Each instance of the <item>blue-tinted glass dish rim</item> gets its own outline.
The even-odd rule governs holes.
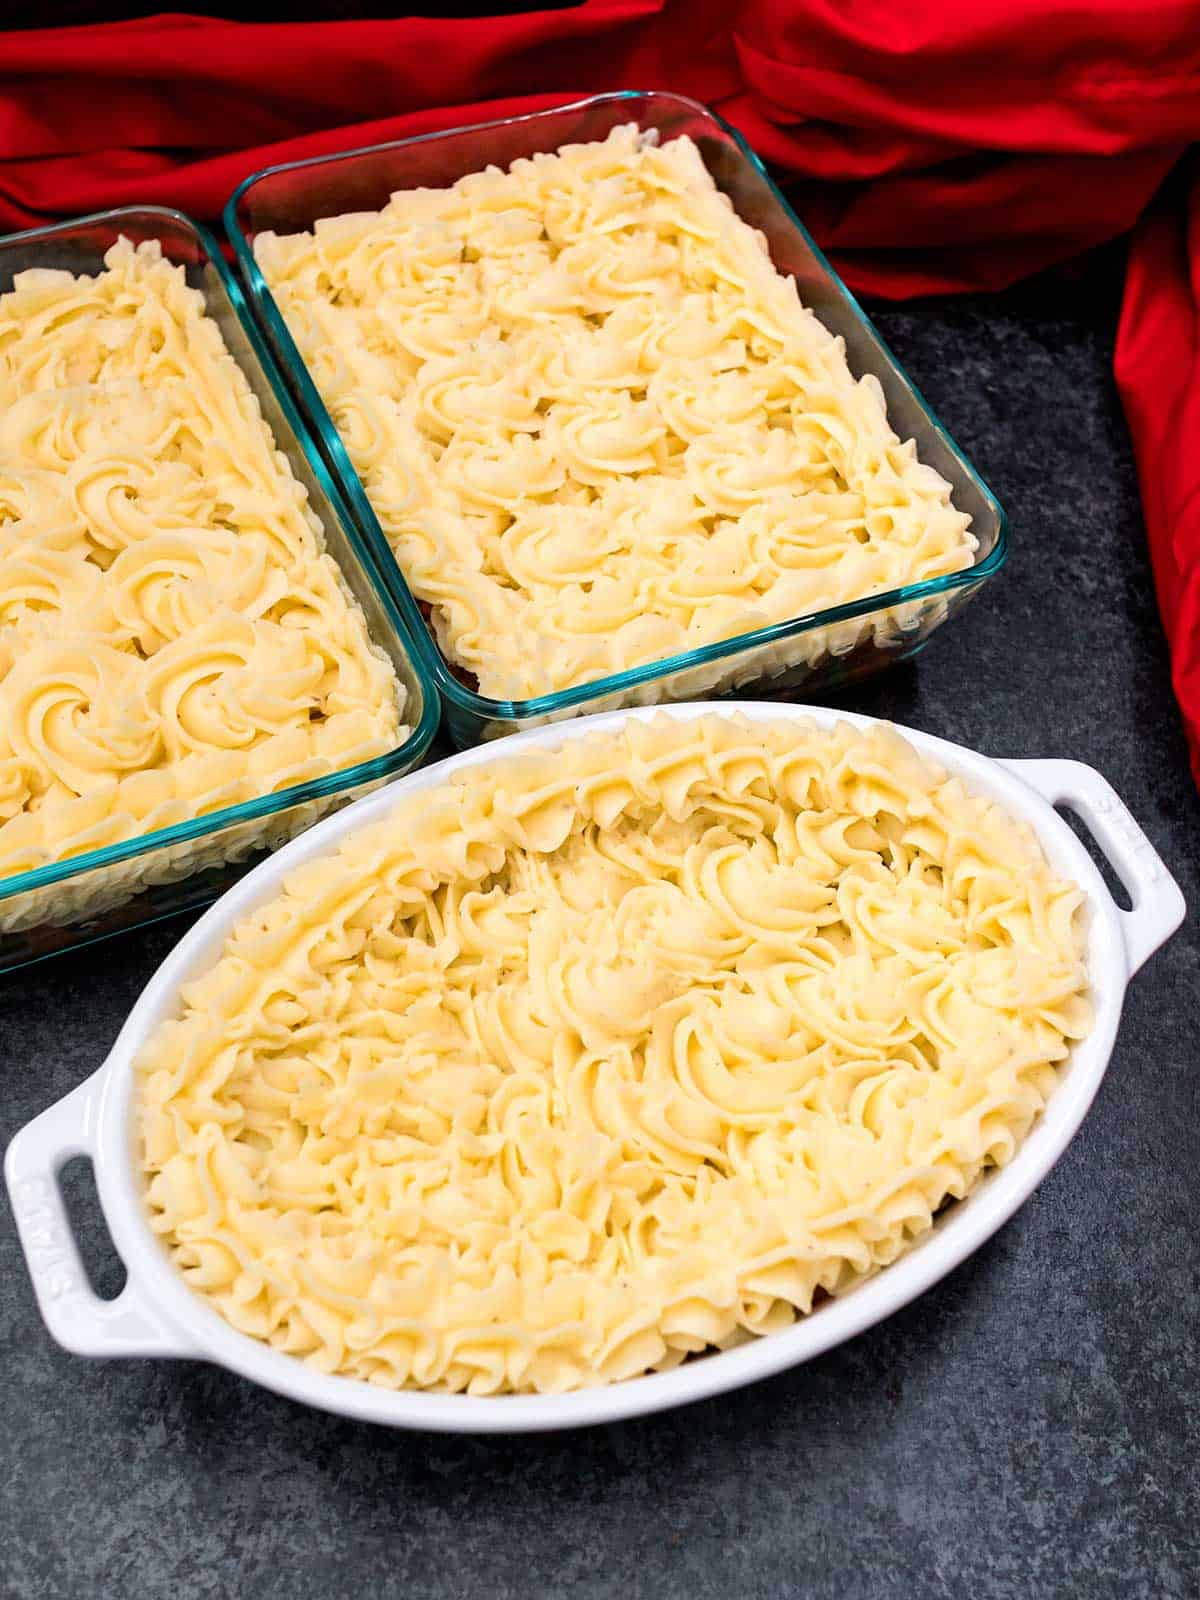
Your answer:
[[[387,586],[380,579],[378,568],[306,426],[249,309],[241,284],[225,263],[215,235],[178,209],[152,205],[130,205],[0,237],[0,255],[11,248],[46,242],[100,226],[119,228],[121,221],[156,219],[193,234],[216,272],[288,424],[304,454],[311,471],[339,521],[348,543],[361,561],[387,619],[404,646],[422,697],[421,715],[402,744],[379,757],[277,791],[0,880],[0,901],[162,849],[190,841],[413,769],[423,757],[437,729],[442,708],[430,682],[424,654],[417,649]]]
[[[233,192],[224,209],[224,226],[250,290],[250,300],[264,320],[325,449],[345,487],[346,496],[375,555],[376,564],[390,584],[425,667],[441,696],[480,719],[517,721],[549,716],[613,695],[621,695],[644,684],[795,638],[811,630],[985,582],[1005,564],[1009,546],[1007,517],[991,489],[970,462],[825,255],[742,134],[717,113],[691,98],[657,90],[623,90],[572,99],[535,111],[268,166],[246,177]],[[906,585],[770,625],[544,695],[518,700],[490,699],[460,682],[435,641],[382,529],[346,449],[260,269],[238,218],[239,205],[257,183],[282,173],[325,166],[411,146],[538,120],[607,103],[669,101],[710,122],[737,146],[744,159],[760,175],[872,343],[900,377],[962,471],[996,516],[996,541],[988,553],[969,568]]]

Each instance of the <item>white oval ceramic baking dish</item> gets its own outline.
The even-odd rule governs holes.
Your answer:
[[[234,1329],[184,1284],[147,1224],[132,1132],[133,1059],[154,1027],[178,1011],[180,987],[214,960],[232,925],[275,894],[282,878],[299,864],[330,851],[351,830],[386,815],[401,792],[432,788],[453,773],[505,758],[518,748],[552,748],[631,719],[735,714],[758,721],[810,718],[826,727],[842,720],[864,727],[874,719],[819,708],[727,701],[621,711],[545,727],[464,753],[419,771],[341,811],[289,844],[236,885],[199,920],[151,979],[100,1070],[19,1132],[8,1147],[4,1168],[22,1243],[44,1321],[66,1349],[87,1356],[159,1356],[213,1361],[280,1393],[331,1412],[394,1426],[465,1432],[533,1431],[608,1422],[708,1397],[805,1361],[857,1334],[913,1299],[967,1257],[1003,1224],[1051,1169],[1080,1125],[1103,1077],[1113,1047],[1128,980],[1183,920],[1184,897],[1110,784],[1088,766],[1061,760],[996,761],[912,730],[900,729],[916,748],[1032,825],[1055,869],[1079,882],[1089,901],[1088,964],[1096,1012],[1093,1031],[1074,1051],[1043,1116],[1007,1168],[991,1173],[968,1198],[944,1212],[927,1235],[898,1261],[781,1333],[685,1363],[673,1371],[563,1395],[478,1397],[386,1389],[343,1377],[322,1375]],[[70,1229],[55,1175],[70,1157],[82,1153],[92,1157],[103,1213],[129,1278],[119,1297],[106,1303],[91,1293]],[[1128,890],[1133,908],[1119,910],[1086,850],[1053,807],[1062,802],[1082,816]]]

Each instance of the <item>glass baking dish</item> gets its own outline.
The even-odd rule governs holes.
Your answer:
[[[134,243],[158,239],[167,258],[185,267],[188,285],[203,292],[207,307],[257,398],[264,417],[324,528],[327,548],[364,613],[372,641],[387,654],[407,694],[402,718],[409,731],[399,747],[371,760],[143,835],[0,880],[0,971],[204,904],[216,898],[250,863],[341,804],[419,765],[437,728],[440,706],[390,594],[381,583],[336,487],[304,427],[245,306],[244,294],[211,235],[179,212],[149,207],[120,209],[0,239],[0,293],[10,290],[15,273],[37,266],[91,273],[101,270],[105,252],[122,234]]]
[[[748,689],[756,693],[823,689],[915,655],[936,628],[1002,566],[1007,554],[1006,521],[997,500],[940,423],[739,133],[695,101],[667,93],[630,91],[591,97],[549,110],[264,169],[241,184],[226,204],[225,223],[256,312],[406,621],[444,703],[449,729],[459,746],[578,713]],[[764,234],[776,268],[795,277],[801,300],[844,342],[854,376],[873,373],[883,387],[890,423],[901,439],[915,439],[919,456],[951,484],[955,507],[970,515],[977,544],[973,566],[766,627],[560,691],[516,702],[482,697],[445,657],[405,581],[356,471],[255,260],[252,243],[259,232],[302,232],[323,216],[381,208],[396,189],[447,186],[465,174],[572,143],[603,139],[616,126],[631,122],[665,140],[686,134],[694,140],[718,188],[728,194],[740,216]]]

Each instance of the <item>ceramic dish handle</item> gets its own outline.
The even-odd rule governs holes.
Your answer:
[[[161,1319],[130,1276],[118,1297],[106,1302],[92,1291],[81,1261],[57,1179],[58,1172],[73,1155],[93,1155],[94,1114],[100,1079],[94,1076],[21,1129],[9,1144],[5,1159],[5,1177],[22,1246],[42,1316],[57,1343],[76,1354],[90,1356],[193,1356],[199,1353]]]
[[[1084,820],[1133,902],[1129,911],[1119,911],[1129,972],[1132,976],[1179,926],[1187,908],[1181,891],[1152,845],[1115,790],[1097,771],[1082,763],[1066,760],[1009,760],[1001,763],[1054,805],[1066,804]]]

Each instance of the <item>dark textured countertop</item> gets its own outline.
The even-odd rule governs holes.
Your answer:
[[[1200,1296],[1197,1282],[1200,1161],[1200,937],[1194,917],[1134,983],[1107,1079],[1080,1136],[1029,1203],[982,1251],[914,1305],[841,1349],[775,1380],[667,1415],[573,1434],[488,1441],[391,1432],[316,1414],[204,1365],[137,1361],[91,1364],[57,1350],[38,1318],[5,1200],[0,1203],[0,1594],[10,1600],[386,1597],[626,1597],[630,1600],[866,1600],[968,1595],[1005,1600],[1156,1600],[1200,1594]],[[908,668],[861,686],[843,702],[1000,755],[1074,757],[1098,766],[1120,790],[1196,906],[1200,908],[1200,802],[1190,780],[1154,602],[1130,450],[1109,373],[1116,304],[1106,275],[1098,284],[1044,286],[993,299],[880,311],[882,330],[1008,508],[1014,544],[1007,571]],[[2,1139],[98,1066],[143,983],[183,929],[172,922],[1,979]],[[98,1279],[112,1291],[120,1270],[100,1253]]]

